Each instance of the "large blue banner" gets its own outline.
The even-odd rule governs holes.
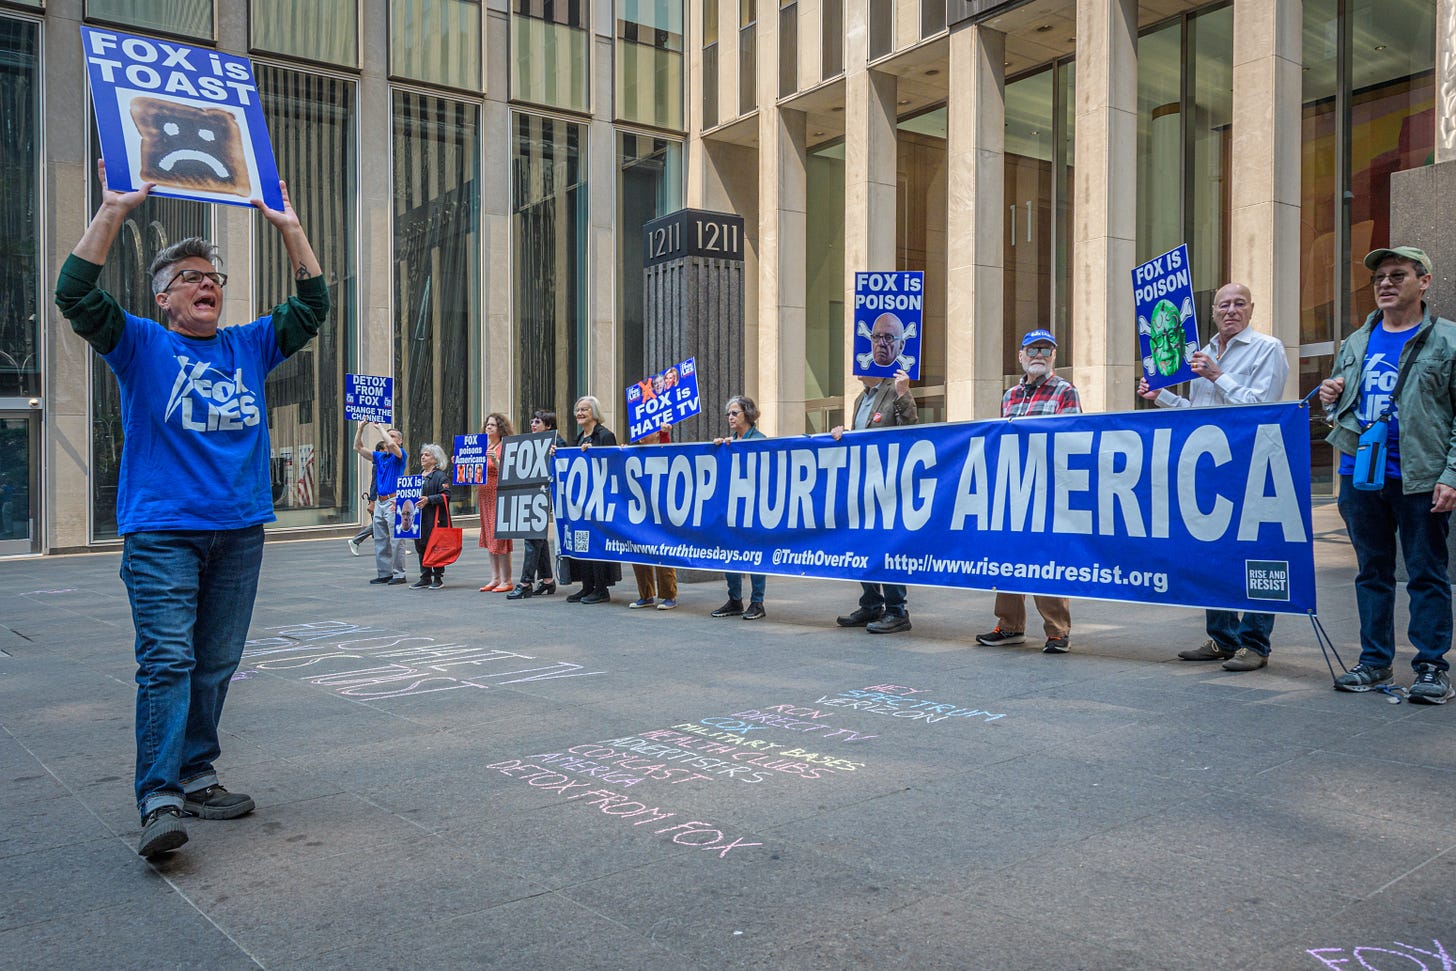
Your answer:
[[[1278,613],[1303,613],[1316,609],[1309,493],[1309,411],[1300,402],[1268,405],[1039,417],[846,433],[838,443],[826,435],[745,442],[630,448],[557,449],[555,489],[560,550],[578,557],[707,569],[939,586]]]

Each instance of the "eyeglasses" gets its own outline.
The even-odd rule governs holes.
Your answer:
[[[731,409],[726,412],[726,417],[733,417],[738,416],[744,413],[740,410],[735,410]]]
[[[1388,281],[1391,285],[1399,286],[1405,282],[1405,280],[1414,275],[1406,271],[1396,271],[1388,273],[1372,275],[1371,280],[1372,286],[1377,286]]]
[[[539,417],[533,417],[531,420],[531,424],[539,424],[543,423],[543,419]]]
[[[194,269],[184,269],[175,274],[161,292],[168,292],[179,281],[185,285],[192,286],[199,284],[205,278],[210,280],[219,288],[225,287],[228,279],[227,273],[218,272],[207,272]]]
[[[1048,357],[1055,353],[1055,348],[1050,346],[1036,345],[1025,347],[1023,350],[1029,357]]]
[[[891,344],[903,338],[890,334],[872,334],[870,340],[875,343]]]

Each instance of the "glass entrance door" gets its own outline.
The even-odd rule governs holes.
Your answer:
[[[0,493],[0,556],[34,553],[38,551],[38,465],[39,426],[38,415],[23,412],[13,413],[0,412]]]

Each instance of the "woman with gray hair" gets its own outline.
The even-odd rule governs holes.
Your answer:
[[[415,541],[416,550],[421,558],[421,575],[419,580],[409,588],[438,590],[443,587],[443,567],[423,567],[423,556],[427,548],[431,534],[436,525],[449,525],[449,500],[447,472],[448,463],[442,447],[433,442],[421,446],[420,461],[423,477],[421,496],[418,502],[420,521],[420,535]]]
[[[606,562],[576,559],[572,557],[571,572],[573,580],[581,578],[582,589],[566,598],[568,603],[581,603],[594,604],[610,601],[608,587],[620,573],[620,567]],[[593,446],[614,446],[618,444],[616,437],[602,422],[602,413],[599,400],[592,396],[584,396],[577,401],[574,408],[574,416],[581,430],[575,444],[585,450]]]
[[[739,616],[744,620],[757,620],[766,617],[764,605],[766,585],[766,576],[762,574],[750,574],[750,601],[745,609],[742,597],[742,574],[738,572],[725,573],[729,600],[710,615],[717,618]],[[767,438],[756,426],[760,415],[753,400],[745,396],[735,395],[726,401],[725,410],[730,436],[714,438],[714,444],[720,446],[734,442]]]

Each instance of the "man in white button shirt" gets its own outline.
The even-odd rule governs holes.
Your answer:
[[[1138,395],[1166,409],[1274,402],[1282,398],[1289,367],[1285,349],[1280,340],[1250,328],[1254,307],[1249,289],[1242,284],[1228,283],[1215,294],[1213,315],[1218,334],[1191,357],[1190,366],[1197,376],[1190,382],[1188,398],[1165,390],[1151,391],[1145,378],[1139,380]],[[1205,627],[1209,637],[1201,646],[1178,653],[1181,659],[1193,661],[1222,660],[1226,671],[1252,671],[1266,666],[1270,649],[1269,637],[1276,617],[1272,614],[1245,612],[1241,619],[1236,611],[1207,610]]]

